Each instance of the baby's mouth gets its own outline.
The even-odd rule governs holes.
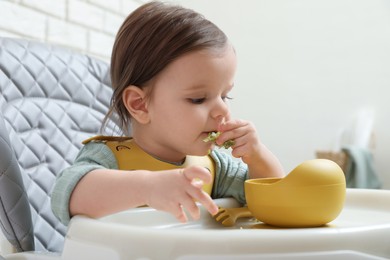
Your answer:
[[[234,140],[229,140],[225,141],[222,145],[218,145],[215,143],[216,139],[220,136],[221,132],[209,132],[208,137],[202,140],[205,142],[213,142],[219,147],[225,147],[223,148],[227,149],[233,146],[234,146],[235,143]]]
[[[218,136],[222,133],[218,132],[212,131],[214,132],[209,132],[207,138],[203,139],[204,142],[215,142],[218,137]]]

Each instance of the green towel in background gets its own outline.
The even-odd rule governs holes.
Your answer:
[[[346,183],[348,188],[360,188],[377,189],[381,187],[381,183],[378,177],[373,164],[373,159],[371,151],[367,149],[356,146],[345,146],[342,150],[347,153],[348,157],[348,161],[345,172],[346,179]]]

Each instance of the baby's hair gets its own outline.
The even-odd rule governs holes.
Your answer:
[[[202,50],[217,50],[225,48],[228,40],[225,34],[214,24],[195,11],[175,5],[158,2],[150,2],[138,8],[127,17],[121,26],[117,34],[113,48],[111,60],[111,79],[113,90],[113,94],[110,108],[103,122],[102,130],[104,129],[108,120],[116,113],[119,119],[119,123],[122,133],[129,133],[130,120],[130,116],[122,100],[123,91],[129,86],[133,85],[142,88],[169,64],[179,57],[190,52]]]

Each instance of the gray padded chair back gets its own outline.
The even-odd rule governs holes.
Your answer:
[[[50,195],[58,173],[72,163],[81,146],[81,141],[98,133],[104,116],[108,108],[112,91],[108,74],[109,68],[107,63],[65,49],[31,41],[4,38],[0,38],[0,106],[5,125],[1,128],[0,193],[2,206],[0,216],[3,232],[19,251],[31,250],[42,251],[61,252],[66,229],[52,213],[50,205]],[[23,188],[20,183],[20,172],[30,205],[31,219],[27,208]],[[14,162],[9,145],[12,146],[20,171]],[[17,179],[13,184],[9,184],[13,179]],[[110,124],[113,131],[114,124]],[[33,226],[33,235],[30,234]],[[6,149],[5,155],[2,149]]]
[[[22,178],[18,164],[8,136],[8,132],[5,126],[2,115],[0,113],[0,150],[1,152],[0,161],[0,217],[2,230],[4,234],[18,252],[23,251],[30,251],[34,250],[33,228],[32,224],[31,215],[28,199],[24,187]]]

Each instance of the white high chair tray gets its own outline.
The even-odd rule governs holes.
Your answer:
[[[188,259],[329,259],[381,259],[390,258],[390,191],[382,190],[347,189],[347,195],[344,209],[338,217],[326,226],[314,228],[280,228],[269,226],[250,218],[240,219],[234,227],[228,228],[218,223],[201,207],[201,220],[181,224],[170,214],[145,207],[130,210],[111,215],[100,219],[91,219],[81,216],[73,217],[66,238],[62,259]],[[237,201],[231,199],[216,200],[218,205],[225,207],[238,207]]]

